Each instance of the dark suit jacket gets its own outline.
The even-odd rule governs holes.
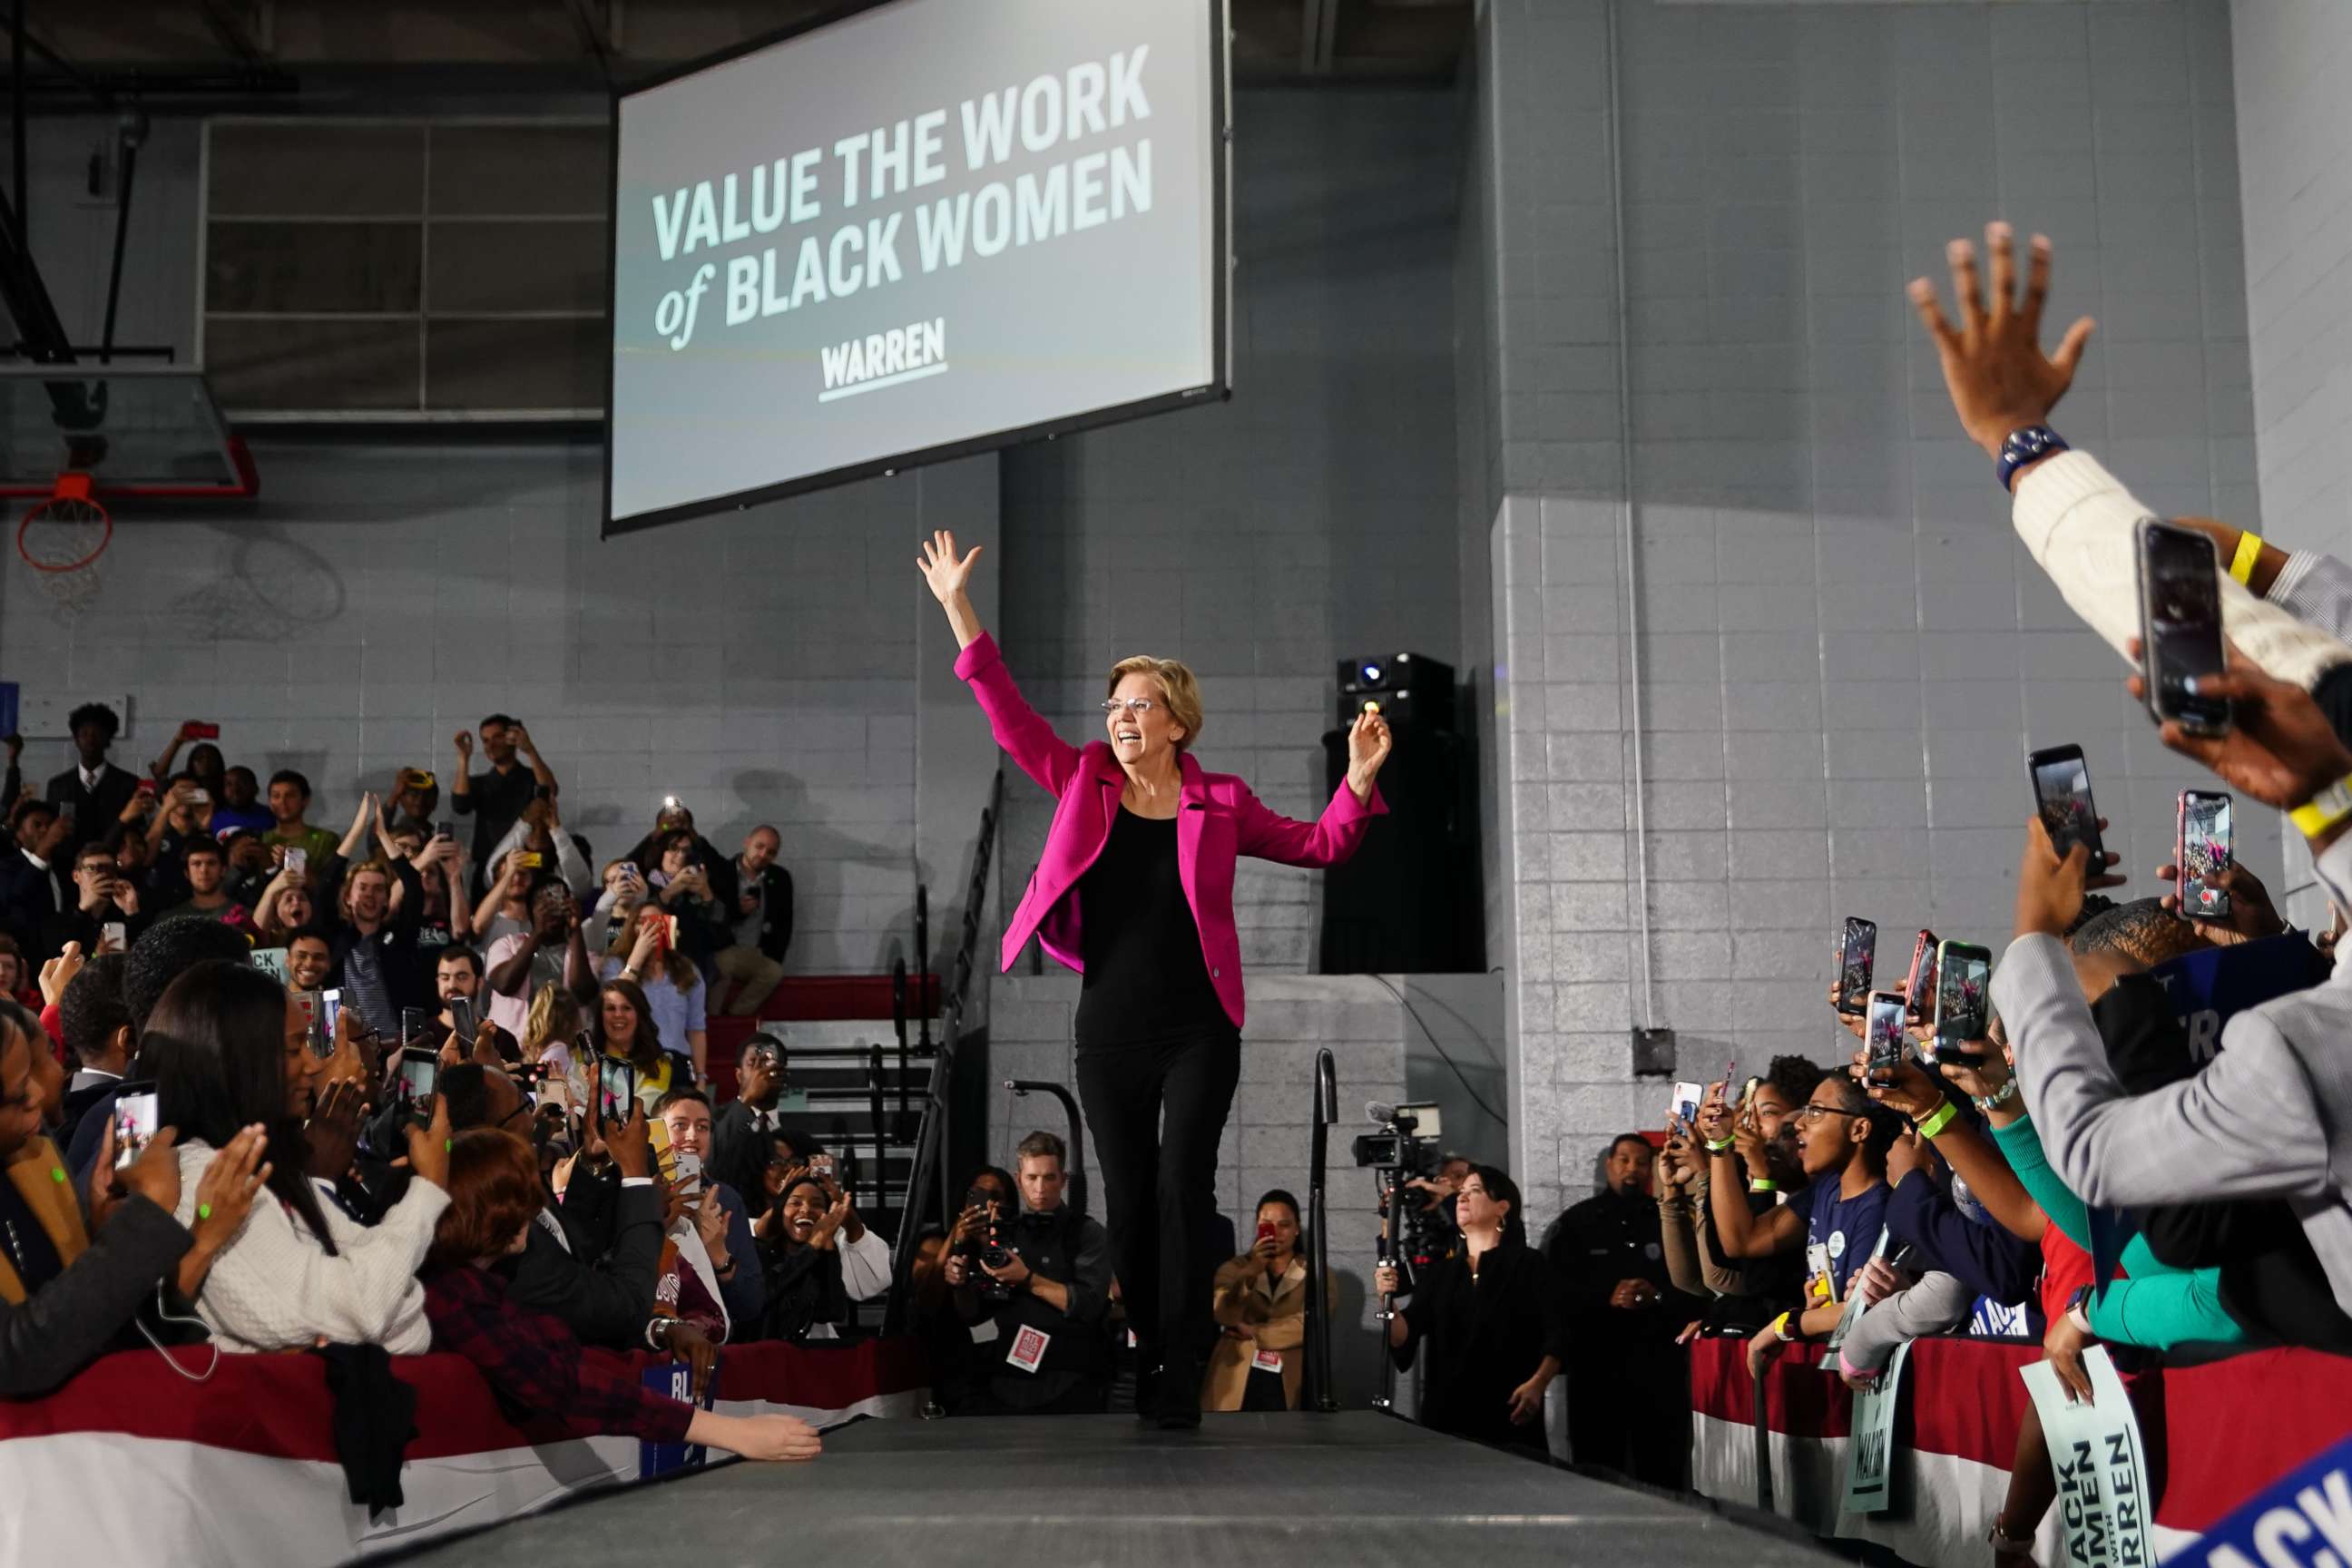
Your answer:
[[[85,1113],[93,1106],[113,1095],[121,1083],[121,1079],[110,1079],[79,1089],[68,1090],[61,1103],[59,1126],[53,1140],[61,1149],[70,1147],[77,1129]]]
[[[137,776],[110,763],[105,765],[95,791],[82,785],[78,767],[50,778],[44,797],[54,805],[72,801],[75,812],[74,826],[60,854],[68,862],[82,846],[101,837],[113,826],[137,790]]]
[[[567,1250],[535,1220],[528,1228],[525,1252],[499,1263],[516,1303],[561,1319],[585,1343],[622,1350],[645,1350],[645,1331],[653,1309],[663,1239],[660,1204],[653,1186],[622,1188],[618,1195],[615,1230],[609,1256],[600,1267],[583,1252]],[[579,1247],[581,1239],[567,1225],[566,1231]]]
[[[762,869],[756,882],[764,895],[761,921],[757,946],[767,957],[781,963],[788,948],[793,927],[793,888],[791,877],[781,866],[772,864]],[[740,918],[740,893],[754,890],[743,886],[738,894],[730,895],[727,906],[730,918]],[[714,875],[714,892],[718,882]]]
[[[0,850],[0,926],[15,937],[35,963],[47,956],[37,952],[44,926],[57,912],[64,882],[56,870],[58,860],[53,859],[47,872],[36,868],[20,848],[12,844]]]

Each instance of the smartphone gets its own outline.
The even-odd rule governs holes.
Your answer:
[[[77,803],[70,797],[55,802],[55,814],[60,819],[69,823],[75,820],[77,812]]]
[[[1672,1087],[1667,1115],[1670,1121],[1678,1121],[1687,1125],[1693,1123],[1705,1092],[1704,1086],[1689,1081],[1676,1081]]]
[[[198,805],[210,805],[211,798],[208,791],[200,787],[189,791],[186,797],[189,804]]]
[[[835,1173],[835,1161],[832,1153],[820,1153],[812,1155],[808,1163],[811,1173],[820,1178],[831,1176]]]
[[[1981,1063],[1983,1052],[1974,1042],[1983,1042],[1989,1026],[1988,997],[1992,956],[1986,947],[1948,940],[1938,948],[1932,1060],[1971,1067]]]
[[[2185,683],[2191,678],[2221,673],[2224,665],[2218,563],[2210,540],[2202,533],[2149,519],[2139,521],[2137,537],[2141,621],[2142,671],[2148,710],[2157,722],[2173,719],[2192,733],[2216,735],[2228,731],[2231,710],[2227,700],[2191,693]]]
[[[183,734],[186,739],[216,741],[220,734],[220,726],[215,722],[190,721],[183,725]]]
[[[315,991],[290,989],[290,982],[281,974],[281,984],[289,984],[289,997],[301,1012],[305,1020],[310,1047],[314,1054],[323,1058],[331,1054],[331,1042],[324,1040],[324,1032],[320,1026],[320,995]],[[272,950],[280,954],[281,963],[285,950]]]
[[[683,1194],[691,1197],[701,1191],[703,1183],[702,1157],[696,1153],[681,1151],[675,1154],[671,1174],[672,1184]]]
[[[342,1004],[341,991],[338,988],[320,992],[319,1011],[320,1031],[331,1052],[337,1037]]]
[[[429,1010],[419,1007],[404,1007],[399,1009],[398,1023],[402,1046],[430,1046],[437,1050],[438,1042],[431,1035]]]
[[[602,1119],[614,1122],[625,1122],[631,1114],[637,1090],[637,1071],[630,1063],[605,1058],[599,1061],[598,1112]]]
[[[121,921],[108,921],[101,924],[100,946],[102,951],[119,952],[127,950],[127,924]]]
[[[425,1116],[433,1095],[436,1092],[440,1064],[438,1052],[428,1047],[405,1047],[401,1051],[394,1086],[396,1100],[404,1113],[422,1119]]]
[[[679,797],[673,795],[665,795],[662,802],[662,809],[666,812],[675,812],[679,808],[680,805]]]
[[[455,839],[454,825],[445,820],[436,823],[432,837],[437,839]]]
[[[2038,813],[2057,853],[2063,859],[2078,842],[2089,847],[2094,873],[2105,869],[2104,847],[2098,831],[2098,815],[2088,781],[2087,771],[2080,746],[2072,744],[2032,752],[2027,760]]]
[[[520,851],[518,863],[522,867],[533,870],[540,869],[543,864],[543,855],[537,851]]]
[[[1839,977],[1837,1010],[1845,1015],[1859,1016],[1865,1013],[1873,978],[1876,929],[1874,922],[1856,917],[1846,917],[1838,942],[1837,956]]]
[[[136,787],[135,793],[140,798],[152,801],[157,795],[158,788],[156,781],[151,777],[141,779]]]
[[[1256,1227],[1256,1241],[1261,1244],[1276,1239],[1277,1233],[1276,1228],[1273,1222],[1261,1221]]]
[[[477,1040],[477,1023],[472,998],[452,997],[447,1007],[455,1036],[461,1045],[470,1051]]]
[[[1923,928],[1918,931],[1910,964],[1906,987],[1906,1010],[1913,1024],[1925,1025],[1933,1018],[1937,958],[1938,940],[1931,931]]]
[[[1906,1014],[1904,996],[1895,992],[1882,991],[1870,994],[1865,1036],[1868,1056],[1867,1071],[1870,1081],[1881,1083],[1889,1082],[1905,1059]]]
[[[2180,915],[2187,919],[2210,920],[2229,916],[2231,908],[2227,889],[2212,886],[2213,879],[2228,870],[2232,861],[2231,796],[2227,794],[2189,790],[2179,796],[2175,864],[2179,871],[2178,894]]]
[[[307,849],[299,846],[290,846],[286,848],[282,866],[287,872],[299,875],[307,872]]]
[[[121,1083],[113,1110],[115,1146],[115,1169],[120,1170],[131,1165],[144,1153],[158,1127],[159,1096],[153,1080]]]

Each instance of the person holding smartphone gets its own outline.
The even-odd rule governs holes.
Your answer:
[[[181,1203],[184,1162],[172,1126],[158,1127],[136,1160],[118,1163],[111,1124],[102,1135],[86,1190],[87,1215],[70,1188],[49,1178],[65,1162],[42,1133],[38,1064],[47,1055],[47,1041],[32,1014],[12,1001],[0,1000],[0,1167],[8,1173],[0,1183],[0,1397],[31,1397],[52,1392],[100,1354],[139,1309],[166,1286],[186,1299],[201,1290],[215,1258],[242,1225],[273,1167],[263,1162],[267,1141],[260,1126],[240,1128],[216,1153],[197,1162],[192,1198],[202,1213],[184,1225],[173,1217]]]
[[[138,889],[121,876],[113,852],[102,842],[86,844],[76,855],[72,875],[73,904],[54,914],[44,923],[40,945],[45,955],[55,955],[69,942],[79,942],[84,953],[125,950],[147,927]],[[124,940],[110,946],[105,945],[108,926],[121,926]]]
[[[265,1126],[274,1156],[266,1185],[275,1202],[259,1203],[219,1254],[195,1300],[196,1313],[226,1350],[252,1351],[308,1350],[319,1341],[378,1344],[394,1354],[421,1354],[432,1342],[416,1274],[445,1206],[449,1131],[446,1105],[436,1104],[428,1123],[406,1129],[410,1177],[405,1194],[374,1226],[361,1226],[322,1199],[308,1171],[305,1130],[323,1063],[310,1049],[309,1018],[278,982],[240,962],[215,961],[196,964],[171,983],[144,1023],[139,1068],[156,1080],[159,1123],[181,1129],[179,1218],[184,1226],[198,1222],[198,1177],[214,1153],[250,1125]]]
[[[1210,1360],[1202,1395],[1204,1411],[1278,1411],[1298,1409],[1303,1378],[1307,1272],[1301,1250],[1303,1229],[1297,1200],[1284,1189],[1266,1192],[1256,1205],[1256,1235],[1252,1248],[1223,1265],[1215,1276],[1213,1314],[1223,1331]]]
[[[1316,868],[1348,859],[1385,806],[1374,782],[1392,745],[1387,721],[1368,710],[1348,731],[1348,774],[1314,824],[1271,812],[1237,775],[1207,773],[1192,754],[1205,719],[1194,675],[1181,661],[1131,657],[1114,665],[1106,684],[1102,736],[1081,748],[1063,740],[1024,700],[967,595],[979,548],[960,555],[952,534],[942,530],[923,545],[919,568],[961,647],[955,671],[971,688],[1002,750],[1059,804],[1037,870],[1003,938],[1002,963],[1009,971],[1033,933],[1053,958],[1083,974],[1076,1026],[1077,1089],[1097,1142],[1117,1264],[1144,1368],[1161,1371],[1150,1394],[1166,1427],[1197,1426],[1201,1359],[1212,1344],[1210,1268],[1193,1217],[1214,1211],[1214,1160],[1239,1077],[1244,981],[1231,894],[1242,856]]]

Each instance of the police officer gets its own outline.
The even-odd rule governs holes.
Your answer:
[[[959,1314],[969,1325],[992,1321],[995,1338],[974,1347],[995,1360],[978,1379],[980,1389],[960,1415],[1096,1414],[1107,1409],[1111,1364],[1105,1319],[1112,1272],[1108,1234],[1099,1223],[1065,1208],[1066,1148],[1061,1138],[1041,1130],[1018,1144],[1016,1173],[1023,1211],[996,1235],[1007,1255],[996,1265],[984,1249],[969,1263],[961,1254],[950,1254],[944,1269]],[[1001,1287],[1002,1301],[983,1300],[973,1265]]]
[[[1564,1212],[1544,1241],[1547,1258],[1569,1296],[1571,1338],[1566,1370],[1570,1447],[1576,1462],[1605,1466],[1656,1486],[1682,1486],[1689,1434],[1686,1363],[1675,1335],[1705,1305],[1672,1289],[1665,1264],[1655,1203],[1648,1194],[1654,1150],[1643,1136],[1626,1132],[1613,1141],[1607,1154],[1603,1190]]]

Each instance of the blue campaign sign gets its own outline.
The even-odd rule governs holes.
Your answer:
[[[2192,1061],[2201,1064],[2216,1055],[2222,1029],[2234,1014],[2322,983],[2329,968],[2305,935],[2293,931],[2278,936],[2236,945],[2199,950],[2157,966],[2148,973],[2162,984],[2189,1037]]]
[[[2267,1563],[2346,1562],[2345,1552],[2352,1552],[2352,1437],[2322,1452],[2252,1498],[2202,1535],[2194,1545],[2167,1560],[2189,1568],[2255,1568]]]
[[[640,1441],[639,1479],[646,1479],[704,1465],[707,1458],[706,1447],[683,1442],[665,1443]],[[656,1394],[685,1403],[692,1403],[692,1368],[686,1363],[670,1363],[644,1368],[641,1382]],[[709,1387],[700,1407],[708,1411],[713,1407],[722,1367],[714,1365]]]

